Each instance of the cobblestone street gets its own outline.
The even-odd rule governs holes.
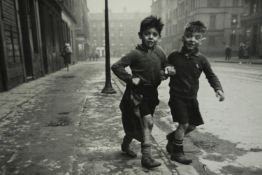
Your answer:
[[[165,149],[166,142],[165,135],[177,126],[172,123],[169,109],[167,105],[168,97],[168,81],[163,82],[159,89],[161,104],[156,108],[155,119],[156,124],[153,130],[153,156],[162,162],[162,166],[150,171],[141,167],[140,160],[141,156],[139,143],[135,141],[132,144],[139,156],[133,160],[124,156],[120,150],[123,134],[119,104],[124,87],[113,74],[112,79],[112,84],[117,93],[108,95],[101,93],[105,83],[104,62],[99,62],[81,62],[70,67],[69,73],[65,69],[19,86],[6,92],[0,93],[0,174],[7,175],[19,174],[23,175],[48,174],[68,175],[123,174],[160,174],[189,175],[208,174],[217,175],[230,173],[236,175],[241,174],[255,175],[261,172],[261,150],[259,146],[261,127],[259,117],[259,111],[255,104],[259,102],[259,96],[255,94],[261,85],[260,78],[261,70],[260,66],[252,67],[248,65],[238,65],[216,64],[214,68],[223,84],[227,97],[225,102],[219,103],[215,97],[214,93],[207,83],[203,83],[205,79],[201,77],[201,86],[199,96],[201,111],[204,115],[206,124],[198,128],[198,130],[185,138],[185,152],[194,160],[192,166],[183,165],[170,161]],[[238,117],[242,118],[247,115],[247,110],[251,114],[245,122],[245,128],[240,127],[242,121],[236,121]],[[253,100],[236,102],[236,99],[244,99],[243,95],[238,96],[239,92],[244,92]],[[228,128],[228,124],[233,120],[238,124]],[[251,130],[255,137],[251,137],[247,129]],[[238,91],[233,89],[238,86]],[[251,90],[245,92],[247,88]],[[223,111],[228,111],[223,115]]]

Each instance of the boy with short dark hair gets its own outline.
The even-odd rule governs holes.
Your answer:
[[[174,122],[178,122],[179,125],[175,131],[167,135],[168,143],[166,147],[167,151],[171,154],[171,160],[173,160],[183,164],[189,164],[193,161],[184,155],[183,146],[183,140],[185,135],[194,130],[196,126],[200,125],[204,123],[202,117],[200,113],[199,108],[197,97],[197,93],[199,88],[199,78],[202,72],[204,72],[209,83],[214,90],[220,101],[224,101],[224,95],[222,87],[219,80],[212,70],[210,65],[208,61],[204,56],[200,54],[199,50],[199,46],[204,38],[203,36],[207,30],[204,24],[200,21],[193,21],[186,26],[182,40],[183,40],[183,46],[181,51],[176,51],[172,53],[168,56],[168,62],[171,67],[175,70],[171,72],[169,67],[169,74],[171,73],[169,87],[170,85],[170,97],[169,104]]]
[[[141,142],[141,150],[142,156],[141,163],[143,167],[150,168],[158,167],[162,164],[151,157],[151,133],[153,125],[153,116],[155,109],[159,102],[157,88],[160,84],[162,79],[164,79],[164,72],[166,60],[165,54],[157,44],[161,36],[161,33],[163,26],[161,19],[154,16],[150,16],[142,20],[139,33],[138,34],[143,44],[138,45],[135,49],[131,51],[114,64],[113,64],[111,68],[118,78],[122,80],[126,83],[126,88],[120,104],[120,108],[122,113],[122,121],[125,134],[121,148],[124,153],[131,157],[136,157],[136,154],[130,148],[131,139],[135,139]],[[128,73],[125,69],[128,65],[132,71],[132,75]]]

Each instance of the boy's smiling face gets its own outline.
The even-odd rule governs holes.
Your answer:
[[[139,36],[142,41],[142,43],[146,48],[150,49],[154,48],[160,38],[160,34],[159,33],[156,29],[157,28],[149,28],[145,30],[141,33],[139,33]]]
[[[190,50],[193,50],[199,47],[199,45],[203,44],[202,43],[202,40],[206,39],[204,37],[203,39],[203,34],[199,32],[185,32],[184,36],[183,37],[183,42],[185,47]]]

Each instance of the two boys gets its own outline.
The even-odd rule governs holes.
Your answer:
[[[122,80],[126,82],[126,89],[120,104],[120,108],[122,112],[122,121],[125,132],[125,136],[121,147],[123,152],[132,157],[136,157],[136,153],[133,152],[129,146],[132,140],[135,139],[141,142],[141,150],[142,156],[141,163],[143,167],[150,168],[158,167],[162,164],[151,157],[151,133],[153,125],[153,116],[155,109],[159,102],[157,88],[161,82],[163,80],[170,76],[170,99],[169,104],[174,121],[179,123],[178,129],[167,136],[168,142],[166,147],[171,156],[172,160],[185,164],[193,162],[185,156],[183,150],[183,141],[184,135],[195,129],[196,126],[203,124],[203,120],[199,111],[198,104],[196,97],[199,85],[198,80],[202,71],[205,73],[209,82],[216,92],[222,102],[224,99],[223,91],[218,79],[212,70],[206,58],[199,53],[198,48],[203,38],[206,28],[202,23],[198,21],[190,23],[185,30],[183,38],[183,49],[179,52],[174,52],[170,54],[167,61],[164,53],[157,43],[160,38],[163,25],[160,19],[150,15],[141,22],[139,37],[142,43],[112,66],[113,72]],[[126,72],[125,67],[131,67],[132,75]],[[167,69],[167,74],[164,73]]]

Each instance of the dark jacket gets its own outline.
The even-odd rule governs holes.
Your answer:
[[[197,98],[197,93],[199,89],[199,78],[202,72],[204,72],[208,81],[211,86],[215,91],[219,90],[223,90],[219,80],[215,74],[214,73],[210,65],[210,64],[206,58],[198,52],[189,55],[184,47],[180,52],[176,51],[172,53],[168,56],[168,63],[174,66],[176,70],[176,74],[173,76],[171,76],[169,85],[170,87],[170,96],[171,98],[176,97],[186,98],[190,99]]]
[[[230,47],[226,47],[225,51],[225,55],[230,56],[231,56],[232,50]]]
[[[135,50],[133,50],[119,60],[110,67],[117,77],[125,82],[126,82],[126,89],[123,96],[120,104],[120,108],[122,113],[122,121],[124,129],[126,134],[133,138],[137,139],[138,141],[142,141],[143,137],[142,130],[143,126],[141,118],[139,109],[139,105],[145,96],[149,96],[150,100],[157,105],[159,103],[158,99],[157,88],[161,82],[161,78],[162,74],[166,65],[166,57],[162,49],[158,46],[153,49],[154,50],[149,50],[140,45],[138,45]],[[138,77],[141,79],[141,83],[137,86],[132,85],[132,77]],[[125,70],[128,65],[132,71],[132,75]],[[148,88],[153,92],[148,95],[147,90]]]
[[[130,82],[132,77],[139,77],[145,85],[146,84],[151,85],[156,87],[160,84],[161,80],[161,70],[163,71],[165,67],[166,61],[166,57],[162,49],[158,46],[156,46],[154,50],[149,50],[145,48],[141,45],[138,45],[135,50],[133,50],[123,57],[120,60],[113,64],[111,68],[118,78],[128,83]],[[125,70],[126,66],[130,66],[131,72],[132,70],[132,75]]]

